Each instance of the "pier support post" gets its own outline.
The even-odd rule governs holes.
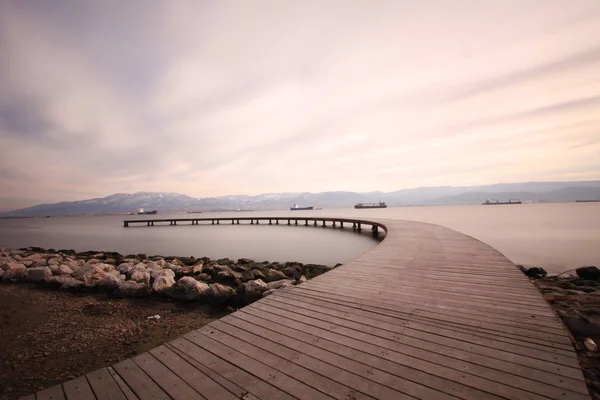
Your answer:
[[[234,222],[234,219],[232,219],[231,223],[233,226]]]
[[[215,221],[213,219],[212,221],[211,219],[211,223],[213,226]]]
[[[254,220],[252,218],[251,220],[251,224],[253,225],[254,224]]]
[[[259,219],[257,219],[256,222],[257,226],[259,223]]]
[[[361,230],[362,232],[361,225],[359,222],[357,225],[357,229],[360,233]]]
[[[298,225],[298,221],[297,218],[295,221],[295,225]]]
[[[273,220],[269,219],[269,225],[272,225],[272,221]]]
[[[238,218],[237,223],[238,225],[240,223]]]
[[[305,220],[305,226],[308,226],[308,220]]]
[[[220,225],[220,220],[217,220],[217,224]]]
[[[356,230],[356,224],[354,221],[353,226],[353,230]]]
[[[335,229],[336,225],[336,221],[333,221],[333,225],[332,225]]]
[[[154,221],[151,221],[151,226],[154,226]]]
[[[377,225],[373,225],[372,228],[373,235],[377,236],[379,232],[378,230],[378,226]]]
[[[322,222],[322,226],[325,227],[326,227],[326,223],[324,219]]]
[[[280,220],[276,219],[276,225],[279,225],[279,221]]]
[[[129,227],[129,223],[125,221],[124,222],[124,227]]]
[[[150,226],[150,221],[148,221],[147,224],[147,226]]]
[[[312,222],[314,222],[313,225],[316,226],[317,226],[317,220],[316,219]]]
[[[344,222],[340,221],[340,228],[341,228],[345,227],[343,225],[343,223]]]
[[[177,221],[173,221],[173,225],[177,225]]]
[[[291,225],[290,220],[289,218],[288,221],[287,225]]]

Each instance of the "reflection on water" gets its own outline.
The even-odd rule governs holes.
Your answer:
[[[228,257],[233,259],[246,257],[258,260],[281,261],[297,261],[332,265],[352,259],[378,244],[367,231],[361,234],[353,233],[351,228],[337,229],[308,226],[264,225],[201,225],[122,228],[122,219],[143,219],[173,217],[190,218],[189,214],[159,214],[155,216],[110,216],[21,219],[15,220],[0,220],[0,246],[9,247],[33,246],[82,250],[109,250],[121,252],[189,256]],[[600,265],[600,203],[564,203],[560,204],[534,204],[486,206],[394,207],[362,210],[348,209],[304,211],[293,211],[292,216],[324,216],[402,219],[435,223],[464,233],[490,244],[516,263],[541,266],[554,273],[584,265]],[[214,217],[289,216],[291,211],[258,212],[204,213],[194,216],[199,218]]]

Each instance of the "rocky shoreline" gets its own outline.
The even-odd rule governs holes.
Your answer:
[[[238,308],[251,303],[280,289],[298,284],[333,269],[329,266],[294,262],[279,263],[258,262],[248,259],[231,260],[226,258],[214,260],[208,258],[148,256],[141,254],[124,256],[118,253],[89,251],[78,253],[72,250],[57,250],[32,247],[19,249],[0,249],[0,281],[5,283],[30,282],[55,287],[61,290],[77,292],[102,292],[114,297],[131,298],[155,296],[166,297],[182,302],[201,301],[217,306]]]
[[[600,399],[600,353],[597,348],[600,343],[600,270],[594,266],[587,266],[554,276],[548,276],[543,268],[520,268],[533,282],[569,331],[572,338],[588,389],[593,399]]]

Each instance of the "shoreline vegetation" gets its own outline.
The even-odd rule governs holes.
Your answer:
[[[147,256],[143,254],[127,255],[112,252],[60,250],[33,248],[0,249],[0,336],[7,345],[0,348],[0,400],[12,400],[137,355],[199,328],[273,292],[305,281],[333,269],[329,266],[294,262],[281,263],[261,262],[245,259],[234,261],[226,258],[217,260],[207,258]]]

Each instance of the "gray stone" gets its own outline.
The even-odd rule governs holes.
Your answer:
[[[273,269],[268,269],[265,273],[265,280],[269,282],[276,281],[287,278],[285,274],[280,271]]]
[[[210,285],[209,289],[205,293],[205,297],[211,304],[216,305],[221,305],[227,302],[235,296],[235,291],[233,288],[219,284],[220,283],[216,283]]]
[[[2,268],[4,271],[2,278],[3,281],[16,281],[24,278],[27,268],[23,264],[11,262],[3,264]]]
[[[262,293],[268,290],[267,284],[263,281],[259,279],[251,281],[246,283],[246,287],[244,297],[246,303],[250,303],[259,299],[262,297]]]
[[[47,265],[50,266],[56,265],[57,266],[61,264],[63,260],[62,261],[62,257],[58,256],[59,257],[54,257],[48,260]]]
[[[241,279],[243,282],[247,282],[255,279],[254,274],[250,271],[246,271],[241,273]]]
[[[33,282],[41,282],[45,280],[45,278],[52,276],[52,272],[50,268],[43,266],[45,267],[34,267],[26,269],[25,276],[26,280]]]
[[[199,299],[204,295],[202,294],[210,288],[206,283],[200,282],[191,277],[184,277],[180,279],[172,286],[170,294],[174,299],[178,300],[187,301],[191,301]]]
[[[109,291],[113,291],[117,289],[122,281],[119,278],[112,274],[107,274],[106,276],[98,281],[98,288],[102,290]]]
[[[150,288],[143,283],[136,282],[132,281],[121,281],[118,286],[115,292],[117,296],[124,297],[143,297],[148,296],[151,292]]]
[[[264,281],[266,279],[264,274],[260,270],[256,269],[254,269],[250,271],[253,275],[255,279],[260,279]]]
[[[153,290],[157,293],[162,294],[168,292],[175,283],[175,280],[173,276],[162,275],[157,277],[154,281],[152,285]]]
[[[130,274],[132,269],[133,269],[133,265],[130,263],[121,263],[117,268],[118,271],[123,274]]]

